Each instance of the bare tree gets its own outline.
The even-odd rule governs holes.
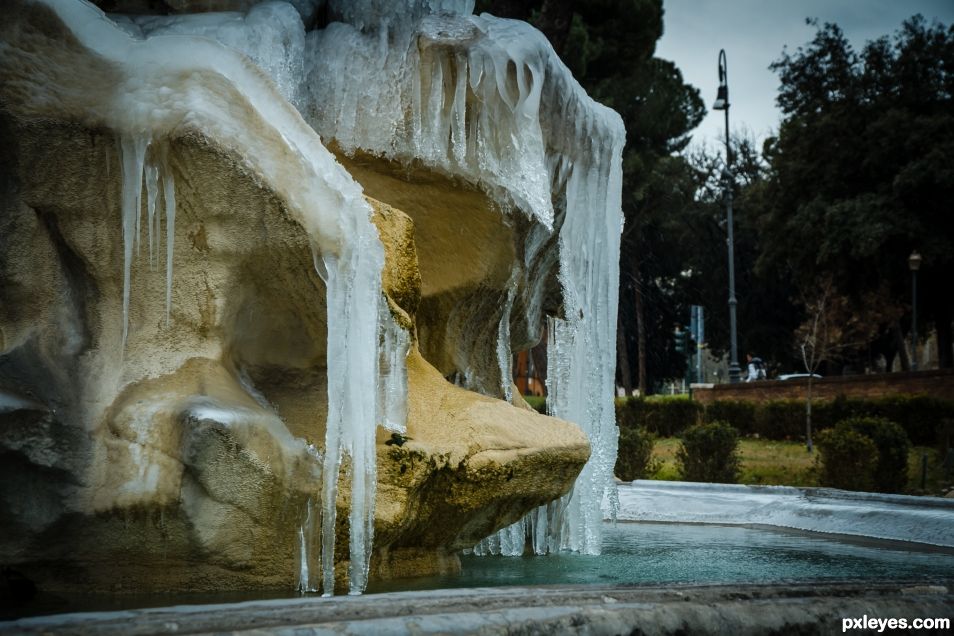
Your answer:
[[[816,295],[812,299],[803,301],[809,318],[796,330],[796,339],[804,366],[808,375],[806,407],[806,445],[809,453],[813,452],[812,429],[812,410],[813,388],[815,376],[822,363],[836,361],[849,352],[865,346],[878,336],[883,325],[898,321],[899,309],[889,302],[890,293],[886,285],[853,301],[838,292],[830,278],[825,278],[817,289]]]
[[[815,301],[806,303],[810,319],[799,328],[799,345],[802,359],[808,376],[807,387],[806,412],[806,446],[809,453],[813,453],[812,428],[812,418],[813,381],[816,372],[821,364],[828,356],[830,352],[830,337],[828,315],[826,311],[832,286],[829,280],[824,286]]]

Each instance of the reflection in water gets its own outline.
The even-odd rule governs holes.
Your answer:
[[[517,557],[462,557],[462,574],[370,583],[368,593],[427,589],[521,585],[597,584],[605,585],[737,582],[762,582],[859,579],[885,580],[954,578],[954,551],[917,544],[870,541],[856,538],[786,530],[715,525],[624,522],[604,525],[602,556],[590,556],[570,553]],[[28,604],[6,606],[0,601],[0,620],[29,615],[98,610],[115,610],[167,605],[219,603],[298,596],[290,587],[287,592],[177,595],[64,596],[41,594]]]
[[[684,524],[642,523],[618,523],[604,527],[602,557],[592,557],[575,554],[561,554],[544,557],[462,557],[463,572],[456,576],[430,577],[371,585],[369,592],[440,588],[515,585],[697,583],[730,582],[769,582],[820,579],[926,579],[954,577],[954,553],[921,545],[870,541],[812,533],[774,529]]]

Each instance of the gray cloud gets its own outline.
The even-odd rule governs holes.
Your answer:
[[[946,24],[954,23],[954,2],[948,0],[808,0],[665,0],[664,33],[655,55],[675,62],[688,82],[699,88],[708,109],[714,100],[717,86],[717,58],[720,48],[725,48],[728,60],[731,109],[730,113],[733,135],[745,128],[760,140],[776,129],[780,117],[774,103],[779,81],[767,66],[780,56],[785,45],[792,50],[807,43],[814,35],[814,28],[805,24],[805,18],[814,17],[823,22],[837,22],[855,48],[860,49],[866,41],[895,31],[906,18],[918,13]],[[693,144],[717,144],[724,138],[723,113],[711,111],[694,132]]]

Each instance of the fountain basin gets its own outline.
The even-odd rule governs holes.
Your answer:
[[[0,633],[33,634],[111,634],[136,635],[180,633],[337,634],[423,633],[573,633],[606,634],[633,633],[662,634],[709,633],[840,633],[846,617],[925,619],[949,617],[954,600],[949,585],[888,584],[862,585],[857,583],[754,586],[656,587],[562,586],[495,589],[440,590],[346,597],[272,600],[213,606],[182,606],[133,611],[50,616],[0,624]]]
[[[754,486],[644,480],[619,485],[620,520],[695,523],[711,523],[729,525],[759,525],[815,532],[919,543],[954,548],[954,499],[856,492],[825,488],[801,488],[782,486]]]

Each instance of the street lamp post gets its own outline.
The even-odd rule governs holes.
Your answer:
[[[911,354],[911,360],[910,369],[915,372],[918,368],[917,353],[917,274],[922,261],[922,257],[917,251],[913,251],[908,260],[909,268],[912,274],[912,331]]]
[[[734,244],[732,194],[732,178],[731,165],[732,161],[730,143],[729,120],[729,105],[727,78],[727,68],[726,55],[724,49],[719,52],[718,70],[720,83],[718,89],[717,98],[713,106],[713,110],[725,110],[725,123],[726,165],[724,173],[725,198],[727,213],[728,236],[727,240],[728,250],[729,295],[730,341],[729,383],[739,383],[741,372],[738,361],[738,354],[736,316],[737,302],[735,291]]]

